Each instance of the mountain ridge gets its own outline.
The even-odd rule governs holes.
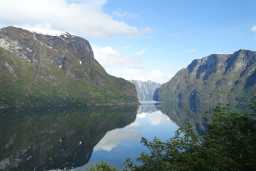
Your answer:
[[[118,105],[129,104],[137,104],[136,91],[134,85],[127,81],[107,74],[103,67],[96,61],[91,47],[88,41],[80,37],[69,34],[54,36],[40,34],[11,26],[0,29],[0,79],[3,84],[0,85],[1,94],[0,95],[0,105],[2,108],[11,107],[17,107],[28,106],[32,107],[45,106],[64,106],[69,104],[84,105],[93,105],[100,104],[109,105],[114,104]],[[126,89],[125,93],[122,89]]]
[[[184,110],[184,112],[195,113],[201,112],[202,113],[212,111],[218,104],[226,104],[238,109],[247,108],[251,99],[255,98],[256,82],[256,51],[241,49],[231,54],[214,54],[198,59],[193,60],[186,68],[182,69],[169,81],[161,86],[160,91],[160,100],[170,107],[177,111]]]

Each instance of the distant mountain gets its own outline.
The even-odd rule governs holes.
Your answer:
[[[151,81],[143,81],[134,80],[130,81],[135,85],[136,88],[139,101],[152,101],[157,99],[158,98],[154,98],[154,94],[156,90],[160,87],[161,84]]]
[[[39,34],[15,27],[8,27],[0,29],[0,108],[11,107],[63,106],[73,104],[77,105],[116,104],[126,104],[137,103],[135,86],[129,82],[123,79],[114,77],[106,73],[102,66],[96,61],[91,47],[88,41],[82,38],[67,33],[60,36],[52,36]]]
[[[240,50],[232,54],[213,54],[204,58],[195,60],[186,68],[181,70],[168,82],[162,85],[160,89],[160,99],[169,109],[169,113],[175,110],[178,114],[181,110],[189,116],[189,113],[203,113],[208,112],[215,108],[219,104],[229,104],[232,108],[247,110],[251,101],[256,95],[256,52],[248,50]]]

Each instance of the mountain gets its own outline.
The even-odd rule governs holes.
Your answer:
[[[164,104],[169,113],[175,113],[180,119],[179,113],[186,113],[187,117],[194,117],[193,113],[201,113],[204,117],[209,118],[207,113],[214,109],[219,104],[225,104],[230,105],[230,107],[238,110],[241,109],[245,110],[249,108],[250,101],[256,96],[256,52],[248,50],[240,50],[231,54],[215,54],[199,59],[193,60],[191,64],[186,68],[181,70],[168,82],[162,85],[160,89],[160,99]],[[194,118],[197,120],[202,120],[198,115]]]
[[[137,93],[137,94],[139,101],[152,101],[158,99],[155,97],[154,99],[154,94],[156,90],[160,87],[160,84],[152,81],[144,81],[132,80],[131,82],[135,85]]]
[[[106,105],[115,104],[133,104],[137,103],[136,91],[134,85],[123,79],[114,77],[106,73],[102,66],[96,61],[91,47],[88,41],[80,37],[66,33],[60,36],[53,36],[34,33],[20,28],[12,27],[7,27],[0,30],[0,108],[13,107],[63,106],[68,105],[95,105],[102,104]]]

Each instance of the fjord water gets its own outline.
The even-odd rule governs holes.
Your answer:
[[[82,167],[74,169],[76,171],[81,171],[85,170],[92,165],[101,161],[105,161],[118,168],[122,168],[123,162],[128,158],[135,160],[141,152],[146,152],[146,148],[140,142],[142,137],[151,140],[156,137],[162,140],[166,140],[173,136],[178,127],[168,116],[163,113],[153,104],[142,104],[138,110],[136,115],[136,119],[131,123],[122,128],[119,128],[108,131],[104,137],[101,140],[94,148],[93,152],[88,164]]]
[[[121,169],[124,160],[128,158],[135,159],[139,153],[146,151],[145,147],[140,142],[141,138],[153,139],[155,137],[165,140],[173,136],[177,126],[169,117],[156,108],[153,104],[145,104],[138,108],[134,107],[111,107],[105,108],[101,107],[77,110],[73,110],[29,111],[24,112],[6,111],[1,113],[0,126],[0,170],[42,170],[71,169],[76,171],[85,170],[90,166],[100,161],[105,161]]]

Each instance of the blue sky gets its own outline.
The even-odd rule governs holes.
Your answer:
[[[163,83],[167,81],[180,69],[186,66],[195,58],[199,58],[214,53],[231,53],[239,49],[247,49],[256,50],[256,15],[255,11],[256,1],[252,0],[216,0],[212,1],[208,0],[172,0],[90,0],[38,0],[36,3],[31,0],[23,0],[22,3],[17,0],[0,1],[0,26],[14,25],[40,32],[51,34],[57,34],[60,32],[69,32],[73,34],[79,35],[89,40],[93,46],[95,57],[106,69],[111,74],[128,79],[148,80],[149,79]]]

